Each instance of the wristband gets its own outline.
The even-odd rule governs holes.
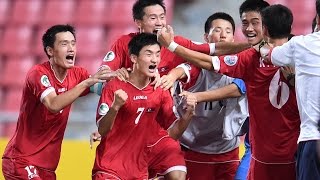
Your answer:
[[[178,44],[173,41],[172,41],[168,47],[167,49],[172,52],[176,51],[175,50],[178,46]]]

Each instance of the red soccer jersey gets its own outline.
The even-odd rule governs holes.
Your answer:
[[[109,82],[107,86],[104,87],[98,106],[97,115],[97,121],[106,114],[114,99],[114,92],[119,89],[123,90],[128,94],[128,98],[125,104],[122,106],[117,114],[112,130],[103,138],[97,148],[95,163],[93,170],[93,175],[98,171],[100,171],[113,174],[124,179],[143,179],[147,174],[148,163],[147,158],[147,147],[152,145],[162,138],[168,136],[167,131],[160,127],[160,125],[167,128],[173,123],[176,118],[173,112],[173,101],[169,91],[164,91],[160,88],[155,89],[154,91],[153,86],[149,85],[142,89],[139,89],[130,83],[125,83],[116,79]]]
[[[12,138],[9,142],[5,150],[3,157],[8,158],[20,158],[25,160],[31,164],[36,166],[54,171],[56,169],[60,157],[61,145],[64,134],[71,105],[67,106],[58,113],[51,113],[41,101],[47,95],[54,90],[58,94],[60,94],[71,89],[81,82],[89,77],[88,72],[84,69],[79,67],[75,67],[68,70],[66,78],[61,82],[56,78],[49,62],[46,62],[35,66],[28,72],[24,86],[17,126],[16,130]],[[84,95],[89,93],[89,89],[82,94]]]
[[[116,70],[123,67],[128,68],[132,68],[132,63],[130,59],[129,54],[128,45],[131,39],[139,33],[131,33],[127,35],[124,35],[117,40],[113,45],[111,49],[107,54],[103,60],[102,65],[108,65],[112,70]],[[180,57],[171,52],[166,48],[161,48],[161,60],[159,65],[158,70],[161,76],[166,74],[172,69],[185,61]],[[178,44],[190,49],[208,54],[210,53],[210,49],[209,44],[197,44],[191,41],[180,36],[176,36],[173,40],[178,43]]]
[[[221,56],[213,59],[214,68],[220,72],[229,76],[243,79],[245,81],[249,105],[250,123],[250,142],[252,146],[252,153],[253,157],[260,161],[272,163],[283,163],[294,162],[294,156],[297,146],[297,140],[299,133],[299,127],[300,123],[299,112],[297,106],[294,87],[289,87],[287,82],[281,73],[280,68],[272,65],[264,64],[260,57],[260,54],[252,48],[235,55]]]

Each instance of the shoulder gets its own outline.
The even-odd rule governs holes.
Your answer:
[[[119,37],[116,41],[116,43],[129,43],[130,40],[138,34],[139,33],[128,33],[130,34],[123,35]]]
[[[50,66],[49,62],[45,62],[41,64],[37,64],[35,65],[28,71],[27,76],[28,77],[32,76],[31,77],[38,75],[47,74],[47,76],[50,72]]]

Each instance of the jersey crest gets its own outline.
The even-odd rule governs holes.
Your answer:
[[[229,66],[233,66],[237,63],[238,57],[234,55],[228,55],[224,57],[224,62]]]
[[[42,75],[40,81],[42,85],[46,87],[50,87],[51,85],[48,77],[46,76],[48,75]]]
[[[109,106],[105,103],[101,103],[100,107],[99,105],[99,110],[98,111],[99,115],[103,116],[106,115],[109,110]]]
[[[113,51],[109,51],[105,56],[103,60],[104,62],[108,62],[112,61],[115,57],[115,53]]]

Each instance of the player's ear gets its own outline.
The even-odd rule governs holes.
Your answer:
[[[140,32],[141,34],[142,25],[142,21],[140,20],[136,20],[138,19],[134,20],[134,21]]]
[[[48,46],[46,47],[46,51],[49,56],[53,56],[53,51],[52,47]]]
[[[130,58],[134,65],[137,61],[137,56],[133,54],[132,55],[131,53]]]
[[[206,33],[203,35],[204,39],[205,42],[209,43],[209,35],[210,34]]]

